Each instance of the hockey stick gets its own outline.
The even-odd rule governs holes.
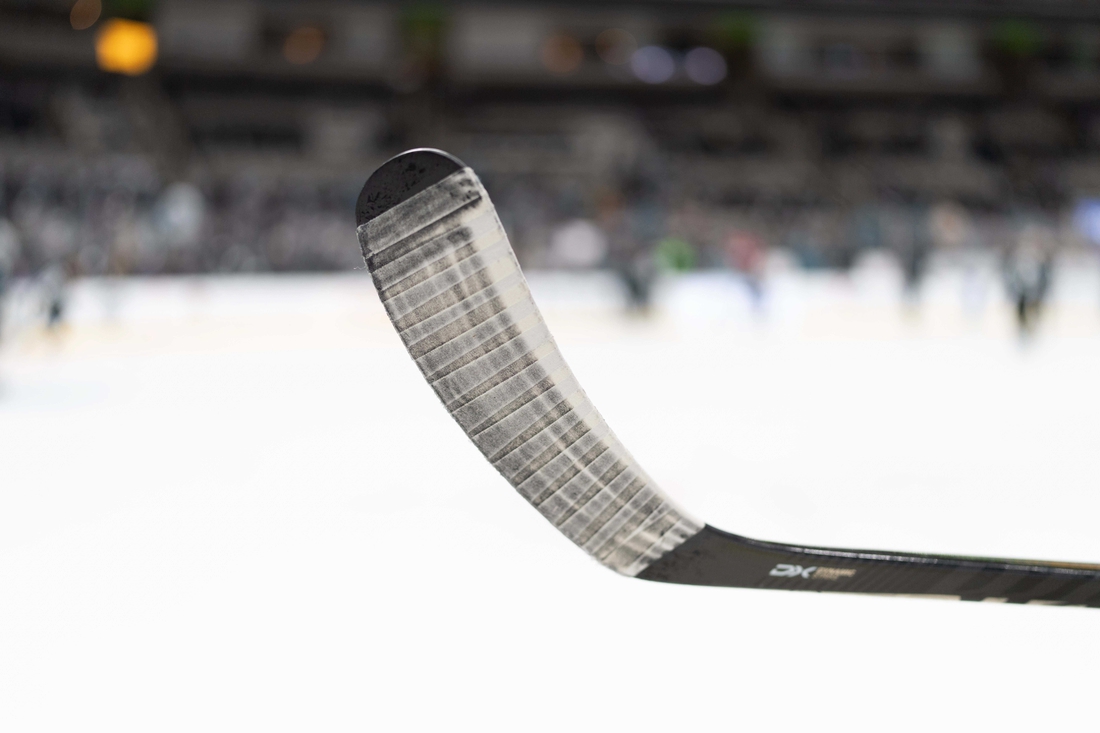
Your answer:
[[[817,548],[753,540],[724,532],[694,520],[665,497],[608,428],[565,363],[534,302],[494,208],[476,175],[458,160],[440,151],[421,149],[402,154],[384,164],[367,181],[357,203],[358,236],[366,262],[384,307],[414,360],[451,415],[505,479],[567,537],[607,567],[635,578],[681,584],[948,597],[957,599],[1100,607],[1100,565]]]

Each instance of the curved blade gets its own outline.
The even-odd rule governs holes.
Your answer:
[[[417,150],[392,159],[370,178],[360,198],[358,231],[365,259],[387,312],[418,367],[450,413],[485,456],[525,499],[572,541],[609,568],[632,576],[703,528],[663,496],[609,429],[564,361],[535,304],[492,203],[474,172],[439,151]]]

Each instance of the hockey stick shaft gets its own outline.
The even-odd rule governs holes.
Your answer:
[[[709,526],[645,569],[638,577],[649,580],[696,585],[926,596],[975,601],[1100,606],[1100,568],[1089,565],[875,551],[806,547],[747,539]]]

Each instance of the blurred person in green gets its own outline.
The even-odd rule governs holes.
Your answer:
[[[685,272],[694,269],[696,262],[696,251],[690,242],[683,238],[677,237],[666,237],[658,243],[655,254],[658,265],[661,270],[667,272]]]

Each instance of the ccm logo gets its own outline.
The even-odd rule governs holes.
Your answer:
[[[804,569],[801,565],[779,564],[770,571],[769,575],[775,577],[785,577],[787,578],[800,577],[804,579],[810,579],[818,568],[815,566]]]

